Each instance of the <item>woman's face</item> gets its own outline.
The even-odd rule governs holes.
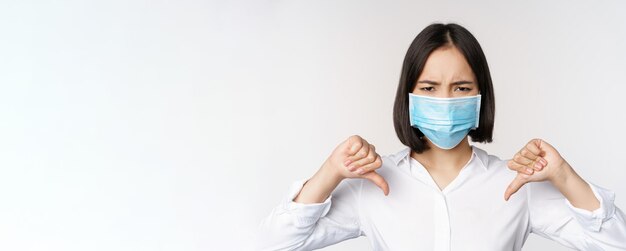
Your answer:
[[[418,79],[415,87],[412,93],[419,95],[443,98],[450,98],[468,96],[474,96],[479,94],[478,85],[474,74],[470,66],[460,51],[455,46],[444,46],[435,50],[430,54]]]

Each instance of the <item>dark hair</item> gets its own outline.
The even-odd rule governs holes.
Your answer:
[[[395,130],[398,137],[403,144],[410,147],[415,152],[420,153],[428,149],[423,137],[423,133],[419,129],[411,127],[409,118],[408,99],[408,93],[412,92],[428,58],[432,51],[438,48],[450,45],[456,47],[464,56],[475,75],[481,96],[481,108],[478,128],[472,130],[468,133],[473,142],[492,142],[495,113],[495,100],[491,77],[485,56],[476,38],[465,28],[457,24],[452,23],[446,24],[436,23],[428,26],[418,34],[409,47],[403,62],[399,84],[396,95],[393,111],[393,117]]]

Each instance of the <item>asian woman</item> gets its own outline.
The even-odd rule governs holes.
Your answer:
[[[311,178],[295,182],[288,195],[261,224],[257,243],[260,250],[313,250],[359,236],[366,236],[374,250],[520,250],[531,232],[578,250],[626,250],[626,220],[623,212],[614,205],[614,192],[583,180],[553,146],[541,139],[531,139],[508,162],[490,154],[468,142],[491,143],[495,113],[495,98],[488,65],[484,54],[476,38],[462,26],[455,24],[432,24],[417,35],[406,53],[394,104],[393,117],[396,134],[406,148],[394,154],[380,156],[374,145],[357,135],[350,136],[337,147]]]

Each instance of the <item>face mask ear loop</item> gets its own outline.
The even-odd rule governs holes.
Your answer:
[[[477,96],[476,115],[477,119],[476,120],[475,128],[477,128],[479,127],[480,115],[481,102],[482,98],[481,94],[479,93]]]

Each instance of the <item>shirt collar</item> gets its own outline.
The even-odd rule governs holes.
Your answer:
[[[485,171],[488,169],[489,159],[487,152],[477,147],[472,145],[472,151],[473,151],[472,155],[478,159]],[[408,161],[408,158],[410,158],[410,154],[411,150],[410,147],[405,147],[400,151],[390,156],[396,166],[399,166],[401,161]]]

